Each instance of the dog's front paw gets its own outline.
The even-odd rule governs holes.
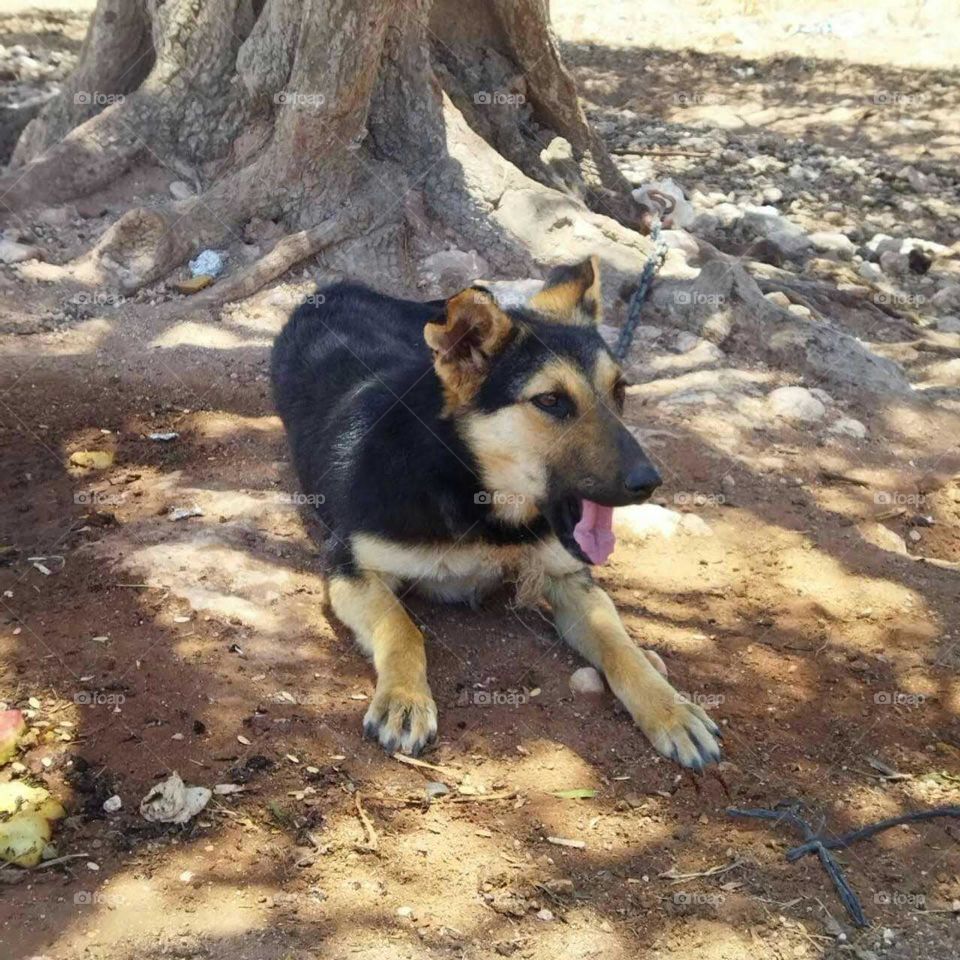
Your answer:
[[[634,720],[658,752],[682,765],[700,771],[708,764],[719,762],[721,755],[719,743],[720,729],[702,708],[676,691],[665,678],[666,669],[660,657],[652,651],[638,650],[618,662],[617,669],[607,675],[615,693],[629,710]]]
[[[699,705],[691,702],[672,688],[669,684],[664,683],[665,690],[658,690],[647,707],[635,719],[656,750],[664,756],[699,772],[708,764],[720,762],[721,751],[718,741],[720,737],[720,728]]]
[[[419,689],[396,685],[378,684],[373,700],[365,716],[363,727],[365,737],[378,740],[388,753],[398,752],[416,757],[429,744],[436,740],[437,732],[437,709],[429,689],[425,684]]]

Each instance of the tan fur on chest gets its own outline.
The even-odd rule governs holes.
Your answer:
[[[370,534],[357,534],[351,541],[358,567],[397,582],[407,582],[429,596],[444,601],[476,600],[505,583],[516,583],[521,599],[536,592],[545,576],[565,575],[582,567],[554,538],[536,545],[502,546],[483,544],[434,544],[412,545],[399,544]]]

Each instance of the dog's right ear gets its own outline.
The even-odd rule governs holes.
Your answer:
[[[424,328],[424,339],[434,354],[434,368],[443,386],[445,397],[445,414],[463,409],[471,403],[488,372],[491,360],[505,344],[512,332],[512,323],[508,315],[501,310],[489,292],[475,288],[468,288],[447,301],[445,314],[435,322],[428,322]]]

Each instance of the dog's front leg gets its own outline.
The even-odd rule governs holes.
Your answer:
[[[593,581],[587,570],[564,576],[548,577],[545,592],[554,612],[555,624],[560,635],[586,659],[604,673],[613,692],[628,709],[634,720],[658,751],[665,756],[696,770],[721,758],[717,740],[719,729],[702,708],[677,693],[642,650],[631,641],[610,598]]]
[[[367,737],[378,740],[389,753],[398,751],[414,756],[437,737],[437,711],[427,680],[424,638],[384,579],[368,571],[355,576],[337,575],[331,579],[329,594],[331,605],[338,618],[354,632],[361,647],[372,657],[377,676],[375,695],[364,719],[364,732]]]

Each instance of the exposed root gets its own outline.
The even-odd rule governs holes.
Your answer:
[[[339,217],[326,221],[313,228],[289,235],[279,240],[269,252],[247,268],[182,302],[177,302],[167,315],[178,315],[200,309],[216,309],[229,302],[240,300],[251,296],[267,284],[281,276],[302,261],[337,243],[350,238],[365,229],[365,224]]]

